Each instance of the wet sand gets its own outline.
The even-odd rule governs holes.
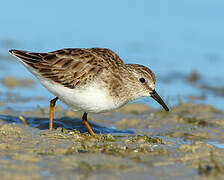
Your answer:
[[[162,110],[156,110],[145,105],[137,104],[130,104],[114,112],[95,115],[90,115],[89,119],[94,130],[97,134],[97,137],[90,136],[80,120],[81,113],[65,110],[59,107],[56,108],[55,119],[54,124],[55,130],[51,132],[48,129],[48,108],[39,108],[26,112],[0,111],[0,173],[1,179],[34,179],[134,179],[219,179],[224,178],[224,164],[222,160],[224,156],[224,112],[207,105],[187,104],[181,104],[172,108],[169,113]],[[23,118],[29,125],[24,125]]]

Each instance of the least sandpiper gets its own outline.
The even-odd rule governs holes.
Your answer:
[[[154,98],[166,111],[170,111],[164,102],[155,90],[155,83],[156,81],[154,73],[148,68],[142,65],[134,64],[124,64],[120,57],[110,49],[98,48],[73,48],[68,49],[63,49],[47,53],[37,53],[11,49],[9,52],[18,58],[27,68],[30,72],[34,74],[47,89],[57,97],[50,101],[49,124],[49,129],[53,130],[53,115],[55,103],[59,99],[69,106],[74,110],[84,112],[82,119],[91,134],[95,135],[87,120],[87,113],[97,113],[109,111],[116,109],[137,98],[148,96]]]

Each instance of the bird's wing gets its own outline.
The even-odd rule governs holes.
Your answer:
[[[84,49],[80,49],[76,48],[74,49],[63,49],[47,53],[36,53],[18,50],[10,50],[9,52],[18,58],[27,66],[32,69],[36,71],[43,77],[49,79],[53,81],[61,84],[69,88],[74,88],[87,83],[88,81],[92,81],[95,77],[100,75],[104,69],[111,69],[111,64],[114,68],[118,68],[123,62],[116,53],[108,49],[98,48]]]

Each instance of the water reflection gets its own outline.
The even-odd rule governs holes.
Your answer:
[[[77,130],[81,132],[82,133],[88,132],[88,130],[81,120],[76,118],[62,117],[64,118],[55,118],[54,121],[54,128],[56,129],[60,127],[61,128],[65,128],[71,130]],[[110,128],[104,127],[96,123],[89,121],[89,123],[93,130],[96,134],[133,134],[135,133],[131,130],[121,130],[113,128]],[[49,119],[47,118],[40,118],[32,117],[28,117],[25,119],[28,125],[32,127],[35,127],[42,130],[47,129],[48,129],[49,125]],[[19,117],[13,116],[0,115],[0,119],[3,120],[8,123],[15,123],[20,124],[22,123]]]

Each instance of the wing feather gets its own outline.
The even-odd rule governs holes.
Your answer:
[[[61,84],[69,88],[73,88],[78,87],[87,83],[87,81],[91,81],[94,78],[102,73],[103,69],[108,69],[107,66],[113,65],[114,68],[119,67],[123,62],[118,55],[109,49],[98,48],[84,49],[80,49],[76,48],[74,49],[63,49],[47,53],[36,53],[18,50],[10,50],[9,52],[18,58],[25,64],[29,67],[33,68],[43,77],[49,79],[53,81]]]

